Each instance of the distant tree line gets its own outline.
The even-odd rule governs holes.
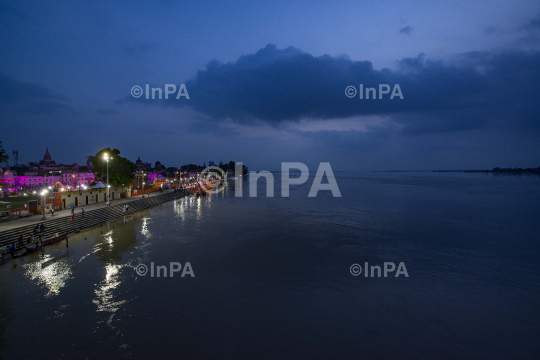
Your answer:
[[[204,167],[199,166],[194,164],[187,164],[182,166],[181,166],[180,170],[182,171],[195,172],[204,170]],[[220,163],[219,166],[226,174],[228,170],[235,171],[235,167],[236,163],[237,162],[231,161],[228,163]],[[244,165],[242,167],[242,171],[245,176],[248,172],[248,167]]]
[[[229,169],[234,172],[235,170],[236,162],[232,161],[228,162],[230,163],[221,164],[218,166],[222,169],[223,169],[226,174]],[[247,166],[243,165],[242,166],[242,172],[245,176],[247,174],[248,170]]]
[[[524,169],[520,168],[502,168],[496,167],[490,172],[496,173],[500,173],[521,174],[526,173],[535,174],[539,174],[540,176],[540,167],[536,168],[528,168]]]

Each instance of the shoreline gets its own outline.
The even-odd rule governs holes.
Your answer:
[[[84,229],[89,228],[102,223],[119,218],[125,215],[131,214],[174,200],[185,197],[187,193],[181,192],[170,192],[149,198],[135,200],[129,202],[130,209],[124,213],[123,208],[124,203],[85,212],[84,216],[76,213],[73,222],[66,222],[67,216],[38,222],[45,224],[45,241],[47,241],[74,233],[77,233]],[[3,253],[4,257],[11,256],[9,253],[9,246],[15,242],[18,251],[26,248],[26,242],[21,246],[17,240],[21,234],[25,240],[32,235],[36,224],[32,224],[0,232],[0,247],[7,247],[7,253]],[[53,243],[61,240],[59,239]]]

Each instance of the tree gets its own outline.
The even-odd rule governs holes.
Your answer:
[[[6,162],[9,158],[9,156],[5,151],[3,148],[2,142],[0,140],[0,163]]]
[[[241,175],[235,173],[236,169],[236,162],[232,161],[231,161],[227,164],[220,165],[220,168],[227,172],[227,170],[232,170],[235,174],[235,176]],[[245,176],[248,172],[248,167],[244,165],[242,165],[242,172]]]
[[[134,173],[136,169],[136,165],[134,163],[123,157],[119,156],[120,152],[118,149],[113,149],[107,148],[100,151],[93,157],[92,166],[92,171],[95,177],[95,181],[107,181],[107,161],[103,158],[106,153],[109,159],[109,184],[112,186],[122,186],[131,184],[134,178]]]

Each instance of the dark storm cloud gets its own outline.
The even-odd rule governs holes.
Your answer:
[[[207,134],[205,135],[212,134],[217,135],[223,137],[240,135],[238,131],[232,128],[226,127],[211,121],[199,121],[190,124],[183,128],[183,132],[184,131],[189,134]]]
[[[21,113],[38,114],[56,114],[61,111],[71,111],[72,109],[67,103],[68,99],[62,95],[42,86],[34,84],[19,81],[8,76],[0,74],[0,102],[2,105],[2,110],[7,112],[14,111]]]
[[[538,127],[539,99],[540,94],[537,85],[540,81],[540,53],[515,51],[501,52],[473,52],[465,54],[452,63],[426,60],[423,55],[413,58],[405,58],[398,62],[396,70],[387,69],[375,70],[370,61],[353,61],[345,57],[332,57],[328,55],[316,57],[292,47],[281,50],[271,44],[254,54],[241,57],[238,61],[224,64],[217,61],[210,62],[204,70],[198,72],[194,79],[186,82],[191,100],[173,98],[162,102],[169,106],[190,106],[215,120],[228,118],[247,124],[261,121],[271,124],[304,119],[335,119],[363,115],[391,115],[393,120],[404,125],[404,131],[415,134],[438,131],[457,131],[487,126],[491,124],[510,127]],[[358,89],[358,84],[378,89],[379,84],[400,85],[405,100],[395,98],[391,100],[389,94],[382,99],[371,100],[345,97],[344,89],[351,84]],[[133,100],[155,105],[160,101],[129,98]]]
[[[412,33],[413,29],[413,27],[409,26],[405,26],[405,27],[400,29],[399,32],[399,33],[404,34],[410,35]]]

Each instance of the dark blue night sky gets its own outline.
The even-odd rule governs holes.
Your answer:
[[[537,1],[415,1],[341,2],[278,1],[265,4],[251,1],[192,3],[166,0],[153,2],[63,1],[56,2],[12,1],[0,2],[0,139],[8,153],[18,149],[20,164],[41,159],[47,146],[56,162],[84,164],[86,157],[106,147],[118,148],[130,160],[159,161],[166,166],[224,160],[242,161],[257,170],[276,170],[283,161],[302,161],[314,170],[320,161],[329,161],[336,170],[490,169],[494,167],[536,167],[540,165],[540,7]],[[404,99],[361,100],[344,96],[346,86],[374,86],[399,83]],[[147,100],[129,95],[133,85],[165,88],[165,84],[185,84],[191,99]]]

